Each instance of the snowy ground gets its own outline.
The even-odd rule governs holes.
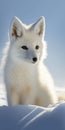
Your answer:
[[[7,105],[7,101],[5,88],[3,84],[0,84],[0,106],[5,105]]]
[[[5,123],[8,128],[8,122],[9,122],[9,127],[13,129],[14,129],[16,128],[13,128],[13,126],[11,122],[8,121],[13,120],[14,117],[14,121],[13,123],[15,123],[17,117],[17,120],[17,121],[20,123],[15,125],[20,125],[19,126],[21,129],[22,130],[65,130],[65,102],[61,102],[52,106],[51,104],[48,108],[46,108],[35,106],[23,106],[22,104],[21,108],[17,107],[6,107],[5,108],[1,106],[5,105],[7,106],[7,102],[6,93],[4,86],[5,85],[0,84],[0,107],[1,105],[0,110],[0,118],[4,118],[4,121],[2,119],[2,122],[0,122],[0,128],[4,126],[2,125]],[[4,109],[5,117],[3,114],[3,108]],[[16,129],[16,130],[20,130],[19,129]],[[19,122],[18,120],[21,119],[20,120]],[[9,118],[11,117],[12,119]],[[7,117],[7,121],[6,119]],[[10,111],[12,112],[9,112]],[[18,128],[18,126],[17,127]]]
[[[8,106],[4,106],[2,107],[1,105],[0,110],[0,130],[6,130],[4,129],[9,130],[65,130],[65,102],[63,102],[58,104],[57,104],[53,106],[51,106],[47,108],[40,107],[38,106],[34,106],[30,105],[32,106],[23,105],[14,107]]]

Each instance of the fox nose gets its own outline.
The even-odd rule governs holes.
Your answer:
[[[33,62],[36,62],[37,61],[37,57],[34,57],[33,60]]]

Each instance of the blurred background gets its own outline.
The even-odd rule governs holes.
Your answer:
[[[2,54],[3,48],[4,48],[6,43],[8,40],[8,32],[10,24],[11,21],[14,16],[16,16],[22,20],[25,24],[29,24],[36,21],[40,16],[44,16],[46,20],[46,25],[45,40],[47,41],[48,47],[48,56],[46,60],[45,59],[45,63],[48,67],[53,77],[55,84],[58,88],[58,85],[60,88],[65,86],[65,0],[32,0],[4,0],[0,0],[0,63],[1,65]],[[0,79],[1,81],[1,77],[0,75]]]

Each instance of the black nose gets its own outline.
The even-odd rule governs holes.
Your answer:
[[[38,60],[36,59],[38,58],[34,57],[33,60],[35,62]]]

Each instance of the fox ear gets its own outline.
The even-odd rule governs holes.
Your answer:
[[[34,30],[36,34],[40,36],[44,35],[45,31],[45,18],[42,16],[34,25],[33,23]]]
[[[10,38],[15,37],[15,39],[19,38],[20,36],[21,38],[24,32],[23,23],[16,17],[14,17],[11,24],[9,33],[10,37]]]

